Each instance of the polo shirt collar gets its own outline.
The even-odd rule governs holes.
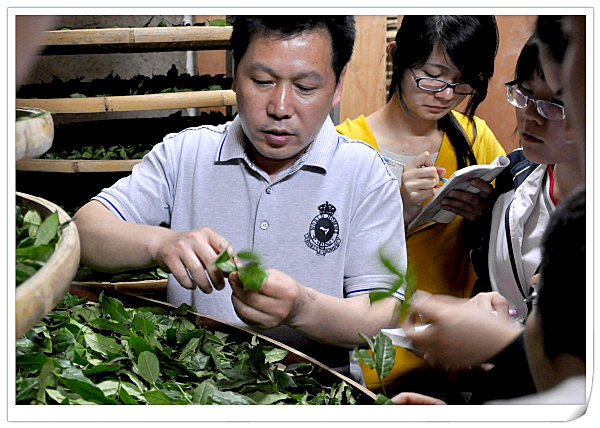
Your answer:
[[[305,152],[296,162],[292,169],[296,170],[304,166],[312,166],[320,168],[326,171],[330,160],[337,146],[338,140],[338,134],[330,117],[328,115],[313,142],[309,146]],[[236,116],[229,127],[224,139],[220,145],[216,155],[216,162],[222,162],[234,159],[244,159],[248,164],[252,164],[247,155],[245,149],[245,135],[238,115]]]

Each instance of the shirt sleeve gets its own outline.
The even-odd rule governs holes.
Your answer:
[[[131,175],[120,179],[112,186],[104,189],[92,199],[102,203],[117,216],[126,221],[140,224],[159,225],[170,225],[171,210],[173,199],[173,188],[174,178],[171,166],[173,154],[169,152],[174,148],[175,144],[166,137],[164,141],[156,145],[133,169]]]
[[[397,181],[377,155],[372,168],[369,173],[370,177],[379,177],[374,182],[373,187],[368,188],[351,221],[351,230],[345,264],[345,273],[344,284],[346,296],[352,297],[368,293],[373,290],[381,291],[391,289],[399,279],[384,266],[380,259],[380,250],[401,273],[405,274],[407,266],[406,248],[402,210],[402,202]],[[404,298],[405,283],[393,295],[403,301]]]

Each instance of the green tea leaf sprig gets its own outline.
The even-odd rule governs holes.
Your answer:
[[[261,261],[258,255],[249,251],[243,251],[238,253],[232,257],[227,248],[218,255],[214,262],[219,269],[226,273],[238,272],[240,279],[245,288],[255,291],[260,291],[262,285],[267,278],[267,275],[261,266]],[[243,266],[238,268],[234,260],[236,257],[241,260],[245,260],[246,262]]]
[[[374,340],[359,332],[360,337],[368,344],[370,350],[357,348],[353,349],[353,357],[367,365],[370,369],[375,369],[384,395],[386,395],[383,379],[389,375],[395,363],[395,355],[396,351],[390,338],[380,331],[374,338]]]
[[[395,266],[391,259],[384,254],[382,248],[379,251],[379,257],[382,264],[393,274],[397,277],[392,288],[383,291],[375,289],[370,292],[369,296],[371,304],[379,300],[386,298],[390,296],[402,287],[403,283],[405,285],[404,294],[404,300],[402,301],[399,309],[401,314],[405,314],[408,310],[412,301],[412,298],[415,292],[415,274],[411,265],[408,266],[406,273],[402,273],[399,267]]]

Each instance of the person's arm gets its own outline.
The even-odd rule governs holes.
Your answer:
[[[213,291],[204,271],[206,269],[214,287],[221,290],[224,286],[223,275],[212,262],[219,253],[230,245],[225,239],[210,229],[204,228],[183,232],[178,232],[158,226],[137,224],[124,221],[118,218],[98,201],[91,201],[82,207],[74,216],[80,239],[82,263],[96,270],[114,272],[157,265],[167,272],[173,273],[175,277],[184,287],[192,289],[197,285],[206,293]]]
[[[254,292],[243,287],[236,272],[229,275],[229,281],[233,290],[232,299],[237,315],[249,325],[260,329],[273,328],[283,323],[320,342],[351,348],[365,343],[358,333],[373,337],[383,328],[391,328],[397,326],[400,313],[399,308],[400,300],[393,296],[371,304],[368,294],[350,298],[337,298],[304,286],[285,273],[275,270],[267,270],[268,277],[262,286],[260,292]]]
[[[484,295],[470,302],[466,300],[444,295],[431,295],[420,291],[410,309],[410,313],[403,322],[402,326],[407,336],[416,348],[425,354],[423,358],[432,364],[444,367],[448,369],[468,367],[484,363],[497,354],[515,339],[523,331],[523,327],[509,317],[507,300],[497,293],[490,293],[487,299],[483,302]],[[418,332],[414,329],[416,320],[422,318],[431,325]]]

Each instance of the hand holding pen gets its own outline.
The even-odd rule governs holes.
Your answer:
[[[421,210],[425,201],[434,195],[439,187],[441,179],[446,172],[444,168],[434,165],[429,152],[425,151],[413,159],[405,165],[403,170],[400,190],[404,206],[404,219],[406,224],[410,223]]]

